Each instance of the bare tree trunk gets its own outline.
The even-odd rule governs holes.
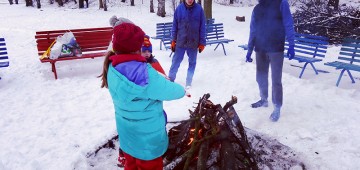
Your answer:
[[[84,8],[84,0],[79,0],[79,8]]]
[[[57,0],[57,1],[59,5],[59,6],[63,6],[64,2],[63,4],[63,0]]]
[[[99,9],[104,8],[103,1],[101,0],[99,0]]]
[[[150,0],[150,13],[154,13],[154,9],[153,0]]]
[[[104,11],[107,11],[107,5],[106,0],[103,0],[103,3]]]
[[[157,14],[158,16],[165,17],[166,12],[165,11],[165,0],[158,0],[158,7]]]
[[[33,6],[33,4],[32,0],[25,0],[26,2],[26,6]]]
[[[125,0],[121,0],[121,2],[125,3]]]
[[[205,18],[208,19],[212,18],[212,0],[204,0],[204,8]]]
[[[135,0],[130,0],[131,4],[131,6],[135,6],[134,1]]]
[[[41,8],[41,4],[40,0],[36,0],[37,4],[37,8],[40,9]]]
[[[234,0],[230,0],[230,4],[234,4]]]

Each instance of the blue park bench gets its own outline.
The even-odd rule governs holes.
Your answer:
[[[156,39],[160,39],[160,51],[162,48],[162,44],[163,44],[166,50],[170,50],[171,46],[172,39],[171,36],[172,22],[168,22],[166,23],[157,23],[157,27],[156,36],[150,38]],[[209,24],[213,24],[215,21],[214,17],[206,20],[206,28]],[[171,52],[169,56],[170,57],[172,56],[173,52]]]
[[[219,47],[217,46],[222,45],[225,56],[226,55],[226,51],[224,45],[226,43],[228,43],[233,41],[235,40],[226,39],[224,36],[224,28],[223,23],[211,23],[206,25],[206,45],[208,45],[217,44],[214,50],[214,51]]]
[[[171,37],[172,24],[174,23],[170,22],[167,22],[165,23],[157,23],[156,26],[156,36],[151,37],[151,38],[160,40],[160,50],[162,49],[162,45],[163,43],[166,49],[165,43],[164,41]]]
[[[304,63],[304,65],[300,74],[299,78],[301,78],[304,72],[307,65],[310,64],[317,75],[319,71],[315,68],[314,63],[322,61],[322,60],[325,56],[327,50],[328,40],[330,40],[326,37],[312,35],[295,33],[295,39],[294,37],[295,46],[295,56],[292,60],[296,60],[300,63]],[[289,45],[287,41],[285,44],[285,49],[284,57],[289,57],[285,54],[287,54],[287,50]]]
[[[216,44],[214,51],[218,48],[219,45],[222,45],[224,53],[226,56],[226,51],[224,45],[226,43],[228,43],[233,41],[235,40],[232,40],[224,38],[224,30],[223,23],[208,23],[210,24],[206,24],[206,43],[207,47],[209,45]],[[166,49],[170,49],[171,47],[171,37],[166,37],[162,40]],[[173,52],[171,52],[169,56],[170,57],[172,56]]]
[[[348,74],[353,84],[355,81],[350,71],[351,70],[360,72],[360,65],[355,65],[359,63],[360,63],[360,40],[358,39],[345,38],[343,41],[341,50],[340,51],[338,59],[340,61],[336,61],[325,63],[324,62],[325,65],[334,67],[337,69],[341,69],[341,71],[339,77],[337,81],[336,86],[339,86],[339,84],[344,72],[347,71]]]
[[[0,67],[7,67],[9,66],[8,55],[6,46],[5,41],[5,39],[4,38],[0,38]],[[1,80],[1,76],[0,78]]]
[[[171,34],[173,22],[167,22],[165,23],[157,23],[156,26],[156,36],[151,37],[152,39],[156,39],[160,40],[160,50],[162,50],[162,46],[163,44],[166,50],[170,48],[167,48],[169,38],[171,38]],[[209,18],[211,19],[207,19],[206,24],[213,23],[214,23],[215,19],[213,18]]]

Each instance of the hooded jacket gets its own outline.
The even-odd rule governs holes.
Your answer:
[[[290,45],[294,45],[294,34],[295,34],[292,16],[290,10],[287,0],[260,0],[258,5],[256,5],[253,11],[251,19],[250,28],[250,34],[249,39],[248,46],[251,51],[255,48],[256,52],[284,52],[285,35]]]
[[[185,95],[185,91],[183,87],[178,84],[168,81],[150,66],[142,56],[135,54],[123,54],[121,55],[111,56],[110,59],[112,62],[109,66],[107,77],[109,90],[114,104],[117,129],[119,136],[120,148],[129,155],[142,160],[151,160],[159,157],[164,154],[168,146],[168,138],[165,126],[165,119],[163,111],[163,101],[178,99]]]
[[[205,23],[206,21],[203,9],[199,4],[195,3],[189,7],[185,5],[185,1],[176,8],[174,15],[172,30],[172,38],[176,43],[176,47],[187,48],[198,48],[199,44],[206,45],[205,34]]]

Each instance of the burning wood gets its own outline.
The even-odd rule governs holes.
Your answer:
[[[233,96],[230,101],[226,103],[224,107],[218,104],[216,105],[209,100],[210,94],[205,94],[199,101],[194,111],[189,110],[190,114],[190,119],[179,122],[168,122],[171,123],[181,123],[169,129],[169,147],[164,156],[164,170],[193,169],[201,170],[210,169],[253,169],[251,170],[263,169],[267,167],[271,169],[276,168],[288,169],[294,166],[299,166],[305,170],[305,165],[297,160],[300,159],[287,147],[279,143],[275,140],[266,141],[264,136],[256,134],[249,129],[244,128],[233,106],[237,102],[237,98]],[[250,131],[252,135],[248,137]],[[274,153],[280,153],[275,156]]]

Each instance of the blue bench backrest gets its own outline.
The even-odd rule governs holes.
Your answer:
[[[157,23],[156,26],[156,36],[151,38],[155,39],[161,39],[171,37],[172,26],[173,22],[167,22],[165,23]],[[214,17],[206,20],[206,24],[213,24],[215,21]]]
[[[355,62],[360,63],[360,40],[348,38],[345,38],[343,41],[341,50],[338,58],[339,60],[348,61],[352,64]]]
[[[156,26],[156,37],[153,38],[157,39],[161,39],[165,37],[169,37],[171,36],[172,22],[168,22],[166,23],[157,23]]]
[[[5,40],[4,38],[0,38],[0,67],[5,67],[9,66],[8,55],[6,47]]]
[[[319,57],[324,58],[327,49],[328,41],[329,39],[326,37],[311,35],[303,34],[296,33],[295,36],[294,40],[295,44],[295,54],[298,55],[302,56],[316,58],[314,57]],[[285,47],[287,49],[289,45],[288,42],[286,42]]]
[[[214,23],[210,24],[207,24],[206,27],[206,40],[209,41],[207,40],[212,40],[224,38],[224,32],[223,23]]]

